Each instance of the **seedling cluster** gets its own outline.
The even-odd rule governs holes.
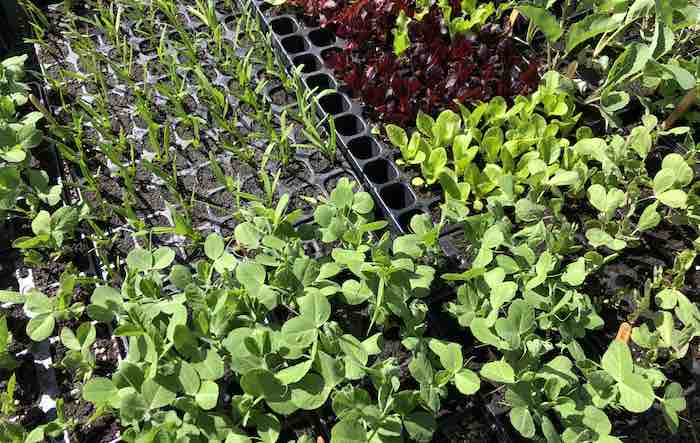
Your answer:
[[[700,380],[700,171],[697,166],[700,6],[685,1],[493,2],[476,1],[346,0],[137,0],[61,2],[45,6],[19,0],[22,37],[34,52],[4,57],[0,70],[0,442],[371,442],[549,442],[697,441]]]

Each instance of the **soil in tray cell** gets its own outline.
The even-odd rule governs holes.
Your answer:
[[[37,369],[31,354],[27,353],[17,359],[19,366],[12,372],[0,370],[0,391],[4,393],[7,389],[7,384],[13,372],[15,374],[16,382],[14,394],[15,405],[15,410],[12,416],[16,418],[17,422],[25,428],[30,430],[47,421],[45,413],[40,409],[38,404],[41,394],[38,379]]]
[[[88,423],[88,421],[94,412],[93,406],[88,402],[81,400],[64,403],[64,412],[66,416],[77,420],[80,424],[71,431],[69,433],[70,442],[85,443],[108,443],[113,441],[119,436],[120,428],[115,417],[108,415],[103,415]]]

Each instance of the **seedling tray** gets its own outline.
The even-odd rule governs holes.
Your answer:
[[[346,89],[324,65],[323,61],[329,52],[343,50],[344,41],[325,28],[314,26],[308,26],[294,16],[289,14],[269,15],[269,5],[256,0],[249,3],[264,24],[271,32],[273,43],[283,63],[290,71],[302,65],[301,76],[305,86],[318,92],[329,88],[336,91],[319,99],[319,116],[322,120],[334,118],[339,147],[396,232],[407,233],[411,216],[422,213],[430,213],[430,209],[440,201],[439,197],[420,197],[409,183],[409,179],[394,161],[396,151],[388,147],[373,135],[371,125],[363,116],[363,105],[352,98]]]

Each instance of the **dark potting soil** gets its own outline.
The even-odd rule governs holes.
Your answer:
[[[484,419],[484,411],[482,405],[475,401],[474,397],[465,397],[452,392],[443,402],[437,418],[438,423],[437,430],[430,442],[435,443],[449,442],[454,443],[499,443],[497,435],[491,428],[488,421]]]
[[[38,407],[38,402],[41,394],[38,382],[38,375],[32,354],[28,353],[16,358],[20,366],[12,372],[0,370],[0,391],[5,392],[12,373],[14,373],[16,378],[16,384],[14,394],[14,398],[16,402],[14,415],[19,423],[27,429],[32,429],[46,421],[46,414]]]
[[[80,423],[69,434],[70,442],[89,443],[107,443],[112,441],[118,437],[120,428],[115,417],[108,415],[101,416],[90,422],[87,422],[94,412],[93,406],[88,402],[80,400],[64,403],[64,411],[67,417],[73,418]]]
[[[333,164],[322,152],[318,151],[313,151],[309,156],[309,161],[312,169],[318,173],[323,173],[328,172],[331,168]],[[341,155],[339,151],[336,155]]]
[[[29,320],[24,311],[22,305],[18,304],[4,308],[0,308],[0,314],[6,318],[9,332],[12,334],[12,342],[9,347],[8,351],[11,355],[15,355],[23,350],[29,349],[33,342],[28,336],[26,330],[26,326]]]

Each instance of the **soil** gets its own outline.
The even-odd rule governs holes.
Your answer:
[[[103,415],[88,423],[87,422],[92,415],[94,411],[93,405],[82,400],[64,403],[64,411],[67,416],[78,420],[80,424],[68,434],[71,442],[88,443],[108,443],[119,437],[119,425],[115,417],[108,415]]]
[[[16,358],[19,365],[14,371],[16,379],[16,383],[14,395],[16,409],[13,415],[21,425],[27,429],[32,429],[37,426],[46,421],[46,415],[39,407],[38,403],[41,393],[38,381],[38,375],[34,361],[31,353],[28,353]],[[0,370],[0,392],[6,392],[7,388],[7,384],[11,376],[9,372],[4,370]]]

